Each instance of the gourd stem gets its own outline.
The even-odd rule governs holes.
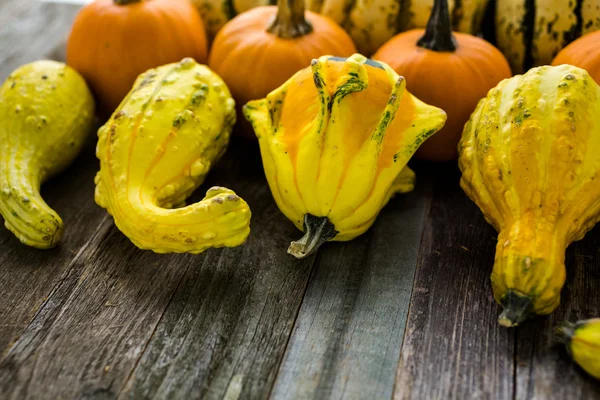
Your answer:
[[[304,228],[305,234],[299,241],[292,242],[287,252],[299,259],[305,258],[313,253],[324,243],[334,238],[339,233],[335,230],[335,226],[331,223],[327,217],[317,217],[310,214],[305,214],[304,221]]]
[[[313,32],[313,27],[305,18],[305,9],[304,0],[278,0],[277,13],[267,29],[268,32],[276,35],[281,38],[297,38]]]
[[[513,290],[508,290],[508,291],[502,300],[502,304],[504,308],[498,319],[499,324],[505,327],[514,327],[516,326],[528,318],[533,312],[533,303],[530,297]]]
[[[434,0],[433,8],[424,34],[417,43],[418,46],[431,50],[439,52],[454,52],[457,48],[457,43],[452,32],[452,28],[448,4],[448,0]]]
[[[576,324],[568,322],[564,322],[559,326],[555,328],[559,340],[566,345],[567,351],[571,357],[572,356],[570,343],[575,334]]]
[[[137,3],[142,1],[144,0],[113,0],[114,4],[119,5],[123,5],[123,6],[132,4]]]

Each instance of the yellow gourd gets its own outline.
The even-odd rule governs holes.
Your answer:
[[[20,67],[11,74],[0,89],[0,212],[5,220],[5,225],[24,244],[41,249],[53,248],[59,241],[63,231],[63,222],[59,215],[45,203],[40,194],[40,187],[42,183],[68,166],[80,151],[87,135],[92,128],[94,113],[94,104],[92,96],[83,78],[76,72],[62,63],[50,61],[38,61]]]
[[[313,61],[311,66],[298,72],[283,85],[263,99],[249,102],[244,108],[245,116],[252,124],[259,141],[264,168],[273,195],[280,209],[306,235],[299,241],[293,243],[287,252],[299,258],[306,257],[328,240],[345,241],[353,239],[366,231],[373,223],[380,210],[395,193],[411,191],[414,185],[414,174],[406,165],[411,156],[424,141],[443,126],[446,116],[442,110],[425,104],[406,91],[404,78],[400,77],[386,64],[370,60],[356,53],[349,59],[325,56]]]
[[[185,200],[202,182],[210,169],[226,150],[232,126],[235,122],[235,104],[225,83],[208,68],[190,59],[153,69],[139,76],[133,88],[109,120],[99,131],[97,154],[102,166],[96,177],[96,202],[112,214],[118,228],[139,248],[152,250],[158,253],[179,252],[199,253],[211,247],[236,246],[244,242],[249,233],[250,211],[247,204],[231,190],[219,187],[209,189],[205,198],[199,202],[183,208]]]
[[[588,373],[596,379],[600,379],[600,318],[589,319],[575,323],[566,323],[557,329],[559,334],[564,342],[568,352],[575,362]]]
[[[492,279],[495,299],[505,308],[498,321],[505,326],[515,326],[532,314],[548,314],[556,308],[560,301],[560,292],[565,280],[565,249],[572,242],[580,239],[600,220],[600,88],[584,70],[571,66],[564,66],[534,68],[527,73],[503,81],[481,101],[465,127],[459,149],[459,165],[462,171],[461,186],[499,233]]]

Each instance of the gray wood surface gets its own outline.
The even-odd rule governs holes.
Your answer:
[[[398,399],[464,399],[471,398],[494,399],[509,399],[513,397],[513,378],[514,331],[501,327],[497,322],[498,308],[491,295],[490,275],[493,263],[496,233],[486,224],[478,209],[464,194],[458,186],[459,172],[455,165],[447,165],[436,169],[431,207],[426,218],[404,342],[398,370],[395,393]]]
[[[470,398],[493,399],[600,398],[600,386],[569,360],[561,346],[555,345],[552,329],[557,322],[600,315],[600,229],[596,229],[567,251],[569,275],[561,306],[551,317],[539,317],[514,330],[502,329],[495,321],[500,310],[491,297],[489,278],[493,261],[496,234],[458,187],[459,173],[454,165],[416,165],[418,191],[397,197],[385,208],[370,231],[352,242],[326,244],[317,255],[299,262],[285,253],[288,243],[300,234],[275,207],[263,174],[256,144],[238,138],[192,200],[199,199],[210,185],[229,186],[248,201],[253,212],[252,233],[247,243],[239,248],[211,250],[201,255],[159,255],[138,250],[115,228],[111,218],[93,201],[93,178],[98,166],[91,134],[89,146],[67,171],[44,186],[43,195],[65,220],[66,232],[61,246],[49,252],[23,247],[4,227],[0,227],[0,399],[112,398],[303,399],[461,399]],[[32,0],[0,0],[0,81],[21,64],[41,58],[64,59],[64,40],[77,7],[42,3]]]
[[[571,361],[562,344],[558,344],[552,328],[564,321],[574,321],[600,316],[600,226],[596,226],[582,241],[572,244],[567,251],[566,261],[567,269],[567,282],[561,296],[561,305],[553,314],[524,325],[517,331],[516,373],[517,383],[515,394],[517,399],[541,399],[546,398],[569,399],[600,399],[600,385]]]
[[[98,167],[94,154],[94,132],[90,132],[90,142],[82,154],[67,171],[44,186],[43,194],[50,204],[61,216],[68,227],[64,235],[63,246],[46,252],[34,250],[22,246],[2,224],[0,231],[0,283],[2,300],[0,304],[0,355],[4,354],[7,349],[28,325],[56,286],[67,274],[76,255],[87,246],[89,240],[94,234],[99,223],[106,216],[93,202],[94,185],[90,178]],[[61,49],[76,11],[74,6],[44,4],[30,1],[14,0],[3,0],[0,4],[0,81],[4,81],[11,71],[21,65],[42,58],[50,58],[55,49]]]
[[[416,192],[398,196],[381,212],[375,225],[364,235],[354,240],[351,245],[331,245],[323,248],[317,258],[314,270],[273,393],[274,399],[327,399],[349,398],[380,399],[391,398],[412,288],[425,210],[429,207],[430,184],[423,180]]]
[[[215,183],[232,188],[251,205],[252,214],[252,233],[245,246],[221,251],[208,251],[205,256],[190,257],[185,264],[185,274],[136,368],[133,372],[123,393],[132,398],[156,397],[161,398],[266,398],[272,386],[302,300],[315,257],[300,261],[286,254],[288,242],[299,232],[277,209],[264,178],[256,144],[242,140],[233,146],[211,176],[219,178]]]

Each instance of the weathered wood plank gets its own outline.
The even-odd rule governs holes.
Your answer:
[[[234,249],[212,250],[202,255],[162,255],[137,250],[109,221],[102,225],[102,229],[73,262],[68,274],[0,364],[0,398],[47,398],[114,397],[129,383],[123,395],[171,398],[187,396],[216,398],[231,390],[240,390],[242,395],[265,397],[271,387],[295,319],[310,273],[312,260],[298,262],[285,254],[286,242],[295,229],[276,209],[262,174],[256,146],[243,143],[236,146],[217,167],[206,186],[216,184],[232,187],[249,202],[255,214],[254,233],[246,246]]]
[[[373,227],[365,234],[349,243],[337,243],[326,245],[321,249],[273,392],[273,399],[336,399],[340,398],[363,399],[387,399],[391,398],[411,295],[425,211],[429,209],[430,186],[426,179],[420,179],[417,192],[397,196],[384,208]]]
[[[82,249],[93,234],[104,213],[93,202],[93,178],[97,165],[92,142],[73,165],[65,172],[43,187],[43,197],[64,218],[65,232],[61,246],[50,251],[40,251],[25,247],[1,224],[0,229],[0,243],[2,247],[0,254],[0,286],[2,290],[2,301],[0,305],[0,356],[5,353],[10,345],[26,327],[66,271],[71,260]],[[63,42],[77,7],[53,4],[43,4],[36,1],[5,0],[0,5],[0,81],[4,80],[14,68],[39,58],[50,57],[56,46]],[[95,134],[90,131],[90,138]]]
[[[293,226],[277,209],[264,178],[256,143],[232,150],[240,161],[237,167],[240,173],[232,188],[249,203],[253,213],[251,235],[246,245],[218,256],[213,252],[201,263],[188,269],[175,295],[122,395],[131,398],[238,398],[243,399],[266,398],[272,386],[307,284],[314,258],[299,261],[286,254],[287,245],[298,233]]]
[[[70,262],[85,246],[96,230],[105,213],[95,205],[93,198],[94,187],[93,178],[98,166],[92,147],[88,147],[80,156],[73,165],[62,174],[45,185],[42,192],[45,199],[62,216],[65,226],[65,231],[61,244],[55,249],[44,251],[33,249],[23,245],[2,225],[0,229],[0,283],[2,301],[0,303],[0,359],[10,345],[27,326],[54,288],[68,271]]]
[[[546,398],[567,399],[600,399],[600,382],[591,378],[571,361],[562,345],[557,343],[553,328],[564,321],[574,321],[600,316],[600,226],[587,234],[585,238],[569,247],[566,258],[567,272],[567,281],[561,295],[561,304],[557,310],[548,317],[539,317],[522,325],[517,331],[517,339],[516,370],[517,374],[516,399],[542,399]]]
[[[496,232],[486,224],[478,209],[464,194],[458,185],[459,173],[456,167],[451,165],[443,166],[437,165],[435,173],[434,190],[431,209],[426,219],[408,320],[396,382],[395,397],[399,399],[478,398],[509,399],[513,397],[513,374],[514,332],[501,327],[496,322],[499,308],[492,299],[489,277],[493,263]]]
[[[9,1],[0,5],[0,82],[4,81],[10,72],[23,64],[37,60],[47,58],[65,41],[70,29],[72,21],[80,7],[70,4],[44,3],[32,0]]]

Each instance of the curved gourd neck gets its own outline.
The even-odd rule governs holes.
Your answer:
[[[566,244],[564,237],[550,226],[542,224],[530,220],[518,221],[502,230],[499,235],[492,277],[495,298],[503,306],[503,311],[498,320],[501,325],[507,327],[514,327],[535,314],[547,314],[556,308],[560,300],[559,291],[555,290],[561,287],[564,282],[565,268],[564,264]],[[554,277],[548,280],[548,276]]]
[[[448,0],[435,0],[431,14],[424,34],[417,43],[417,46],[438,52],[454,52],[457,48],[457,42],[452,32],[452,28],[448,4]]]
[[[308,34],[313,31],[313,26],[305,19],[305,9],[304,0],[278,0],[277,13],[267,29],[267,31],[281,38],[291,39],[300,37]]]
[[[40,176],[39,170],[29,162],[21,160],[11,160],[6,164],[0,180],[0,184],[4,189],[0,196],[0,211],[4,218],[6,227],[15,234],[20,241],[26,245],[42,249],[48,249],[54,247],[60,240],[63,230],[63,223],[59,215],[47,205],[40,194],[40,187],[44,177]]]
[[[121,6],[125,6],[141,2],[145,0],[113,0],[114,4],[117,5]]]

